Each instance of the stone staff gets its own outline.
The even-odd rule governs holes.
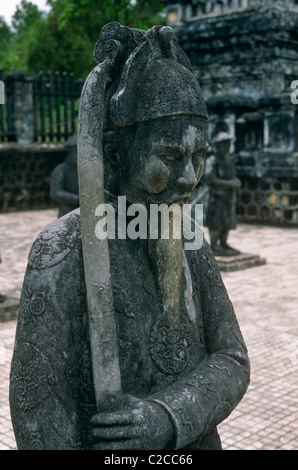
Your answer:
[[[98,204],[104,204],[104,170],[102,140],[102,134],[104,111],[104,95],[113,65],[113,60],[117,55],[119,45],[117,41],[112,40],[108,43],[109,57],[93,69],[87,78],[82,91],[80,102],[78,136],[78,167],[81,216],[81,228],[89,326],[95,397],[98,410],[103,411],[109,410],[117,406],[122,395],[119,359],[117,336],[114,315],[114,308],[112,284],[110,274],[110,263],[108,239],[100,240],[95,236],[95,209]]]

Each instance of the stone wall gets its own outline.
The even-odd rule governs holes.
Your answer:
[[[251,10],[263,7],[272,7],[285,8],[291,11],[298,11],[298,0],[162,0],[166,5],[166,16],[168,24],[174,24],[195,21],[202,18],[206,18],[214,16],[218,17],[219,16],[228,14],[232,12],[237,12],[245,10]]]
[[[201,0],[163,0],[172,16],[167,22],[174,28],[178,42],[187,54],[200,84],[207,106],[209,117],[209,134],[210,142],[217,132],[226,130],[236,138],[231,150],[235,163],[237,175],[242,181],[237,210],[238,218],[247,221],[298,225],[298,104],[291,100],[292,86],[298,78],[298,57],[297,42],[298,20],[298,2],[281,0],[229,0],[225,1]],[[177,15],[172,14],[177,5]]]
[[[29,144],[7,143],[2,143],[0,146],[0,212],[5,212],[17,210],[28,210],[55,207],[50,198],[49,193],[51,174],[55,166],[63,162],[66,156],[66,152],[63,144],[53,144],[37,143]]]

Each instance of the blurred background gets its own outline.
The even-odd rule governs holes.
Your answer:
[[[5,295],[0,304],[0,450],[15,449],[8,402],[8,380],[20,294],[30,248],[36,236],[43,227],[57,218],[59,203],[51,191],[52,176],[55,169],[61,176],[69,152],[74,152],[71,138],[76,131],[80,95],[85,78],[95,65],[93,50],[103,25],[111,21],[117,21],[126,26],[147,29],[156,24],[173,26],[177,40],[189,57],[202,89],[209,113],[209,139],[219,132],[227,132],[234,137],[230,155],[241,183],[236,202],[238,228],[231,231],[231,243],[242,252],[259,255],[265,260],[264,264],[221,274],[232,301],[248,348],[252,369],[251,384],[242,402],[220,428],[224,449],[278,449],[289,450],[298,449],[297,424],[298,420],[297,375],[298,357],[298,236],[298,103],[295,83],[298,79],[298,0],[34,0],[10,1],[0,6],[0,202],[0,295]],[[204,177],[194,192],[194,202],[208,204],[208,190]]]
[[[237,202],[238,221],[298,226],[298,123],[295,90],[295,81],[298,77],[298,2],[286,0],[93,0],[52,0],[18,1],[2,4],[0,12],[0,79],[4,85],[2,93],[5,104],[0,106],[0,212],[49,207],[53,206],[49,193],[50,177],[55,166],[64,161],[66,154],[63,144],[76,130],[79,99],[84,80],[94,66],[93,50],[103,24],[115,20],[126,26],[147,29],[156,24],[167,24],[173,26],[178,41],[189,57],[204,94],[210,118],[209,128],[210,140],[219,131],[229,132],[235,139],[231,151],[238,177],[242,183]],[[206,202],[208,194],[203,179],[198,190],[199,202]]]

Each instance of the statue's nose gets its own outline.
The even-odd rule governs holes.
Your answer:
[[[187,189],[191,189],[196,185],[197,181],[196,175],[193,167],[192,163],[188,162],[184,169],[183,175],[177,178],[176,183],[177,186],[186,188]]]

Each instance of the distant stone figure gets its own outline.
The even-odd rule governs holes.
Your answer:
[[[6,300],[6,296],[2,294],[0,294],[0,303],[2,303]],[[1,252],[0,254],[0,265],[2,261],[1,256]]]
[[[56,202],[59,206],[58,217],[61,217],[67,213],[79,207],[79,190],[78,185],[77,162],[77,135],[73,134],[65,143],[65,147],[67,151],[67,155],[65,161],[59,165],[54,169],[51,177],[50,190],[50,196],[54,202]]]
[[[230,157],[230,147],[233,136],[225,132],[220,132],[211,140],[215,150],[214,154],[207,158],[204,176],[207,184],[210,190],[206,218],[206,225],[209,229],[211,247],[215,255],[222,256],[231,256],[240,254],[240,251],[229,246],[227,242],[229,231],[236,228],[237,223],[235,206],[236,202],[237,192],[241,185],[240,181],[235,175],[235,169]]]
[[[80,197],[80,208],[53,222],[42,231],[31,249],[22,292],[10,380],[10,402],[13,427],[19,449],[156,450],[160,449],[219,450],[222,445],[216,428],[231,412],[243,397],[249,383],[249,362],[246,349],[233,308],[212,252],[200,229],[202,246],[187,250],[180,230],[180,237],[128,237],[116,222],[116,237],[97,237],[96,232],[101,204],[110,213],[120,215],[119,199],[125,198],[124,228],[128,231],[132,213],[136,208],[150,215],[152,205],[171,207],[182,210],[203,173],[204,157],[208,143],[207,133],[208,115],[199,84],[193,73],[188,59],[175,40],[172,28],[156,26],[147,31],[128,28],[114,22],[104,27],[95,49],[96,66],[88,76],[81,94],[78,133],[78,166]],[[170,227],[174,216],[168,219]]]

